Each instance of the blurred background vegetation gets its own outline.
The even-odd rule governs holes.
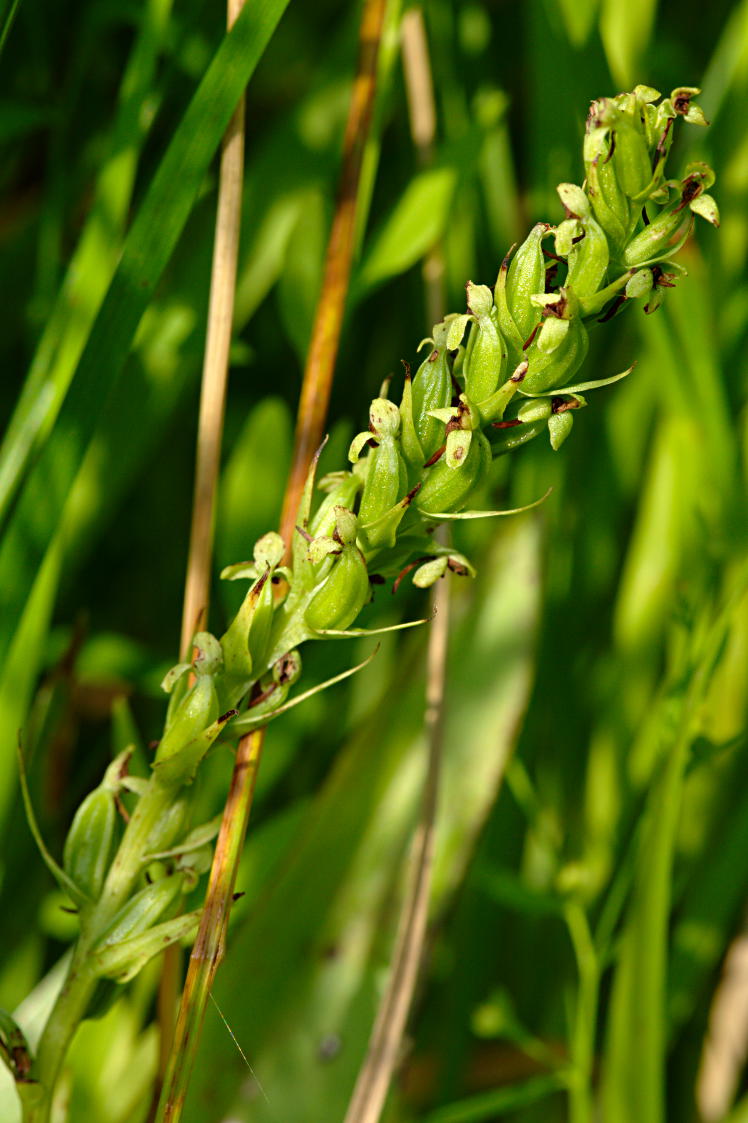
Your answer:
[[[362,191],[364,212],[332,404],[326,466],[337,469],[380,384],[429,332],[420,263],[437,240],[444,247],[448,310],[463,311],[466,280],[493,284],[502,257],[535,221],[560,221],[555,183],[582,179],[581,140],[589,100],[634,85],[700,85],[709,130],[681,129],[669,174],[698,157],[715,166],[722,229],[701,231],[681,259],[690,273],[653,317],[630,313],[594,335],[585,377],[605,377],[638,360],[630,379],[598,394],[559,455],[541,440],[497,463],[489,504],[518,505],[554,487],[542,511],[497,525],[464,524],[455,535],[480,568],[476,582],[455,582],[446,748],[431,934],[407,1050],[386,1111],[389,1123],[489,1120],[652,1123],[748,1119],[743,1089],[748,995],[735,970],[748,893],[748,629],[746,508],[748,279],[748,4],[601,0],[427,0],[424,7],[435,80],[439,136],[432,166],[421,169],[409,132],[397,33],[402,5],[390,0],[374,123]],[[195,0],[72,0],[63,6],[23,0],[5,13],[0,119],[1,416],[7,433],[0,452],[0,885],[3,932],[0,1000],[33,1034],[75,924],[36,853],[19,804],[14,745],[21,729],[46,840],[57,854],[76,806],[124,744],[158,737],[164,707],[159,678],[177,656],[215,199],[215,172],[210,172],[132,341],[121,321],[91,345],[91,329],[129,228],[182,114],[222,37],[222,8]],[[423,773],[423,633],[388,639],[367,671],[279,720],[270,730],[217,1002],[253,1067],[250,1073],[215,1010],[210,1010],[187,1113],[189,1120],[324,1121],[342,1118],[383,984]],[[277,525],[303,362],[319,287],[356,52],[358,4],[291,2],[249,85],[245,204],[215,569],[250,555],[254,538]],[[85,1023],[70,1058],[70,1120],[144,1121],[155,1064],[155,967],[147,969],[101,1021]],[[319,682],[371,651],[371,640],[307,647],[304,676]],[[384,624],[423,613],[422,597],[403,583],[396,597],[380,592],[366,619]],[[199,783],[206,818],[220,810],[232,763],[217,752]],[[212,630],[221,629],[238,594],[215,581]],[[12,1090],[1,1084],[0,1118],[14,1120]],[[88,342],[86,391],[71,377]],[[713,1061],[703,1061],[710,1017]]]

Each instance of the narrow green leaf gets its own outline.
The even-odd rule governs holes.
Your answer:
[[[19,740],[17,747],[17,755],[22,795],[28,824],[42,858],[53,877],[76,905],[81,906],[91,903],[89,899],[78,887],[56,861],[48,849],[45,843],[37,822],[28,786],[25,764],[22,748]]]
[[[143,103],[153,96],[153,80],[173,0],[150,0],[142,9],[139,31],[120,85],[118,114],[113,127],[108,157],[104,159],[95,185],[91,210],[53,307],[39,341],[21,393],[0,447],[0,525],[4,525],[10,506],[34,453],[44,444],[58,412],[117,264],[131,200],[137,165],[152,115],[143,113]],[[2,115],[7,129],[7,112]]]
[[[418,1123],[475,1123],[496,1120],[499,1112],[512,1111],[540,1101],[564,1088],[564,1080],[558,1075],[552,1074],[531,1079],[525,1082],[483,1093],[438,1109],[422,1118]]]

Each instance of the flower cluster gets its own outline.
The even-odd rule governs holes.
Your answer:
[[[715,178],[706,164],[691,164],[680,182],[664,178],[676,118],[703,125],[704,115],[692,99],[699,91],[683,86],[661,101],[659,91],[639,85],[633,92],[592,102],[584,142],[585,184],[560,183],[558,193],[566,217],[557,225],[538,223],[502,263],[494,289],[468,282],[466,312],[447,316],[419,346],[427,351],[413,379],[408,370],[399,406],[384,392],[370,404],[368,428],[354,437],[349,450],[350,470],[333,473],[316,483],[316,461],[309,474],[286,567],[286,544],[273,532],[258,540],[253,562],[229,567],[222,576],[251,582],[239,612],[221,641],[202,633],[195,638],[194,685],[189,687],[188,664],[174,669],[166,688],[174,688],[166,728],[153,766],[160,782],[177,786],[190,780],[206,748],[221,735],[235,737],[289,708],[288,692],[301,673],[297,647],[309,639],[363,633],[350,627],[371,597],[371,584],[410,573],[416,585],[425,588],[449,571],[468,576],[475,572],[468,559],[436,541],[431,533],[441,521],[474,516],[464,508],[487,476],[492,460],[548,430],[552,448],[558,449],[571,431],[575,412],[587,404],[585,393],[623,378],[629,371],[593,381],[575,381],[588,352],[590,327],[610,319],[626,304],[640,300],[646,313],[654,311],[683,269],[671,260],[689,236],[696,214],[718,225],[717,205],[706,191]],[[314,511],[315,485],[325,496]]]
[[[718,208],[707,191],[715,177],[706,164],[691,164],[680,182],[664,178],[676,118],[705,125],[691,88],[679,88],[662,101],[658,92],[640,85],[633,92],[592,102],[584,143],[585,182],[557,187],[565,216],[557,225],[537,224],[501,265],[495,287],[468,283],[466,311],[446,317],[421,344],[426,353],[413,379],[407,373],[399,405],[384,392],[371,403],[368,427],[350,443],[349,468],[316,481],[316,461],[308,475],[289,552],[279,534],[268,533],[255,544],[253,561],[229,567],[222,576],[251,583],[238,613],[221,639],[204,632],[194,637],[194,660],[174,667],[163,683],[171,698],[150,780],[127,777],[126,760],[115,761],[100,787],[85,800],[72,826],[58,878],[79,907],[87,973],[123,982],[163,946],[194,931],[196,914],[180,915],[182,898],[205,867],[212,832],[206,826],[189,831],[187,787],[212,744],[258,727],[307,696],[287,697],[302,672],[298,646],[313,638],[363,634],[351,626],[370,597],[372,584],[411,574],[416,586],[427,587],[449,571],[468,576],[474,572],[468,559],[435,540],[432,531],[442,521],[476,515],[465,508],[488,474],[492,460],[548,430],[552,447],[558,449],[571,431],[575,412],[586,405],[586,392],[624,377],[628,372],[593,381],[576,380],[589,348],[589,330],[635,300],[652,313],[683,269],[671,260],[690,234],[696,214],[717,226]],[[122,788],[140,797],[122,840],[116,805]],[[317,487],[325,497],[314,505]]]

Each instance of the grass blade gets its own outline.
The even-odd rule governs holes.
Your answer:
[[[17,566],[19,544],[23,554],[23,576],[18,590],[25,599],[46,546],[59,520],[56,514],[63,502],[109,393],[116,382],[142,316],[183,229],[205,173],[237,103],[289,0],[258,0],[247,6],[217,51],[168,148],[126,240],[121,259],[86,344],[54,429],[57,449],[47,447],[28,478],[0,556],[0,575]],[[46,494],[50,519],[40,524],[35,511],[39,494]],[[0,639],[0,657],[4,656],[7,638]],[[64,457],[60,458],[59,447],[65,447]]]

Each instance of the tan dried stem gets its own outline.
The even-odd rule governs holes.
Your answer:
[[[345,135],[340,184],[328,246],[323,280],[300,397],[292,465],[285,493],[281,532],[287,543],[291,540],[296,511],[311,457],[321,442],[326,418],[350,274],[361,164],[371,120],[376,87],[377,59],[386,5],[385,0],[365,0],[361,23],[358,64]],[[264,740],[264,728],[244,736],[239,742],[229,795],[225,808],[212,866],[200,928],[190,958],[175,1035],[159,1108],[158,1123],[177,1123],[181,1115],[212,985],[224,951],[226,932],[240,858],[249,819]]]
[[[317,307],[305,368],[297,418],[294,449],[288,484],[285,494],[280,533],[288,544],[291,540],[299,501],[311,460],[322,439],[326,419],[348,288],[354,247],[358,190],[365,147],[370,128],[376,87],[378,55],[387,0],[365,0],[360,27],[358,64],[343,143],[342,165],[335,210],[326,253],[321,295]]]
[[[707,1034],[700,1064],[696,1087],[696,1098],[700,1116],[707,1123],[714,1123],[725,1118],[734,1099],[748,1054],[748,915],[741,930],[729,947],[723,965],[721,978],[711,1004]]]
[[[449,627],[450,587],[448,580],[440,580],[432,593],[432,620],[428,644],[425,724],[428,745],[425,782],[420,817],[409,858],[409,877],[401,910],[388,985],[379,1007],[365,1057],[345,1117],[345,1123],[379,1123],[401,1047],[425,946],[432,875],[444,730],[444,705]],[[427,39],[421,9],[413,8],[406,13],[402,27],[403,61],[411,132],[422,166],[432,160],[436,123],[436,114]],[[443,314],[443,256],[439,245],[435,245],[424,262],[423,272],[430,323],[439,320]]]
[[[422,9],[414,6],[405,13],[402,23],[402,59],[411,134],[421,166],[427,166],[432,162],[436,132],[436,107],[428,44]],[[438,322],[444,314],[445,302],[444,286],[445,280],[444,256],[440,244],[435,244],[427,254],[423,264],[423,276],[426,295],[428,325]]]
[[[192,636],[204,625],[208,606],[213,546],[217,484],[219,472],[236,280],[241,213],[244,155],[245,110],[243,98],[229,122],[222,146],[205,354],[204,358],[198,428],[196,465],[191,530],[183,606],[180,652],[182,659],[189,658]],[[231,27],[243,6],[244,0],[228,0],[228,26]]]
[[[240,742],[215,851],[201,924],[191,955],[176,1028],[175,1041],[167,1071],[158,1117],[159,1123],[176,1123],[181,1117],[209,998],[217,970],[225,951],[225,937],[241,853],[244,842],[264,740],[264,728],[248,734]]]
[[[245,108],[243,98],[235,109],[222,141],[209,305],[199,411],[195,475],[190,537],[183,603],[180,643],[180,659],[190,659],[192,636],[205,624],[208,609],[213,550],[216,500],[220,461],[231,340],[240,230],[244,160]],[[158,1017],[160,1031],[158,1077],[154,1097],[155,1104],[173,1046],[174,1036],[174,1013],[179,995],[181,952],[176,944],[164,953],[158,999]],[[243,6],[244,0],[227,0],[227,24],[230,29]]]

